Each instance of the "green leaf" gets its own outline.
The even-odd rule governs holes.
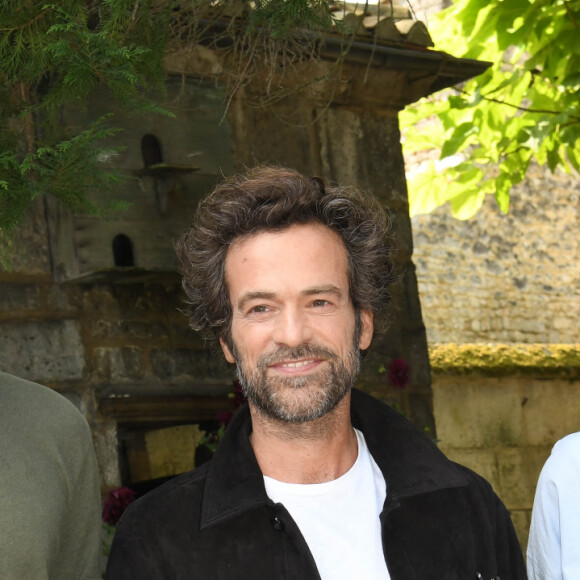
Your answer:
[[[556,168],[562,161],[561,157],[560,157],[558,148],[555,147],[547,151],[547,160],[548,166],[552,172],[555,172]]]
[[[565,150],[566,150],[566,156],[568,160],[572,166],[576,171],[580,173],[580,156],[576,150],[573,147],[567,146]]]
[[[445,203],[448,199],[440,193],[445,191],[447,181],[444,175],[437,173],[434,163],[430,162],[423,172],[417,174],[409,180],[408,186],[409,194],[409,205],[411,217],[421,214],[428,213]]]
[[[494,196],[501,211],[505,214],[507,214],[509,210],[510,200],[509,192],[513,184],[509,175],[505,173],[501,173],[495,181],[495,187]]]
[[[460,220],[467,220],[474,216],[480,208],[485,198],[485,193],[480,189],[474,188],[472,189],[467,189],[458,195],[454,196],[450,201],[453,217]]]
[[[467,143],[469,137],[475,133],[476,129],[473,123],[463,123],[455,128],[450,138],[446,140],[441,149],[441,158],[445,158],[454,154]]]

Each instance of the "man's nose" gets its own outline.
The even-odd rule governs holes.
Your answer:
[[[294,347],[310,342],[312,338],[312,329],[307,314],[297,309],[292,309],[288,308],[283,310],[277,318],[275,328],[273,334],[273,339],[276,344]]]

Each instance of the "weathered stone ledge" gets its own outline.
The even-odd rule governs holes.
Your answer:
[[[580,378],[580,344],[478,344],[462,344],[448,343],[429,346],[429,356],[433,374],[463,375],[474,374],[489,376],[532,376],[536,377],[576,379]]]

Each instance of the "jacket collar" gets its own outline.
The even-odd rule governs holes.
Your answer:
[[[394,500],[405,497],[438,490],[464,486],[468,483],[461,470],[440,451],[435,444],[412,424],[394,410],[365,393],[353,388],[351,403],[351,418],[353,426],[363,433],[370,452],[386,480],[388,497]]]
[[[441,489],[466,485],[467,481],[457,467],[444,456],[430,440],[405,419],[386,405],[353,388],[351,402],[351,417],[353,426],[362,431],[370,451],[386,480],[388,498],[393,500]],[[207,468],[202,502],[201,525],[202,529],[256,507],[272,503],[265,491],[264,480],[250,443],[251,421],[249,410],[246,405],[234,417]]]

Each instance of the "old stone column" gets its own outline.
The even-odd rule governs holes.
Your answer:
[[[390,69],[372,70],[373,82],[364,81],[364,67],[355,64],[343,67],[339,75],[326,81],[323,86],[314,82],[310,90],[295,93],[292,82],[303,82],[306,75],[321,78],[321,63],[296,71],[296,77],[286,78],[289,94],[265,107],[251,106],[263,97],[255,87],[267,85],[259,81],[235,96],[229,112],[229,118],[233,129],[237,160],[242,167],[266,162],[290,166],[307,173],[372,192],[387,209],[390,215],[396,247],[395,259],[400,279],[391,289],[392,307],[387,333],[375,338],[374,345],[364,363],[359,386],[392,405],[431,435],[435,436],[427,345],[412,256],[413,246],[404,167],[397,113],[404,104],[403,94],[409,85],[403,72]],[[394,361],[400,367],[409,366],[409,381],[403,388],[394,385],[388,378]]]

